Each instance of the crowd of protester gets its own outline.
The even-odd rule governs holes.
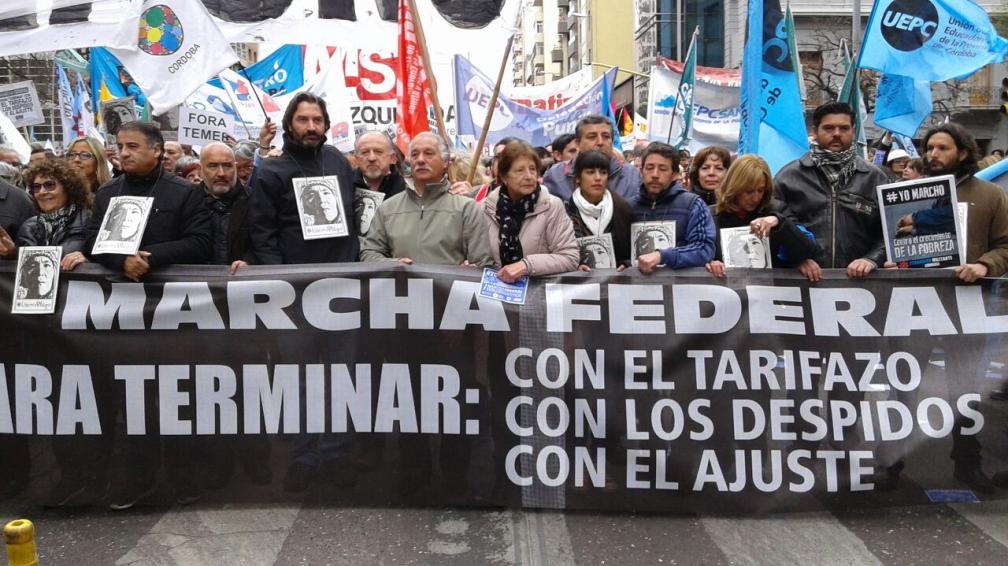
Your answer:
[[[896,180],[948,173],[956,176],[959,202],[969,203],[966,262],[953,271],[963,283],[1008,272],[1008,198],[1000,188],[973,177],[981,160],[971,133],[953,123],[934,127],[923,136],[922,158],[912,159],[905,149],[877,146],[882,155],[872,163],[862,157],[853,141],[854,111],[844,103],[830,103],[817,108],[812,116],[813,149],[772,176],[766,162],[757,155],[734,157],[727,148],[708,147],[691,154],[658,141],[621,155],[613,148],[613,126],[605,116],[588,115],[579,122],[574,133],[559,136],[549,148],[536,148],[519,139],[500,140],[484,163],[452,152],[443,138],[427,132],[414,138],[403,156],[385,133],[371,132],[358,136],[353,154],[345,155],[325,143],[330,121],[325,101],[306,92],[293,98],[282,119],[283,140],[275,140],[276,124],[265,123],[258,139],[206,145],[197,156],[191,147],[165,140],[155,124],[132,122],[121,125],[113,152],[88,137],[71,141],[61,159],[46,150],[33,151],[30,164],[22,164],[13,150],[0,146],[0,257],[14,258],[20,245],[63,245],[63,270],[94,260],[132,281],[142,281],[151,270],[175,264],[219,264],[236,273],[247,265],[363,262],[491,267],[508,284],[523,278],[597,269],[599,252],[579,249],[577,238],[611,235],[615,270],[637,269],[644,274],[684,268],[704,268],[718,279],[732,275],[721,248],[720,229],[747,227],[755,247],[768,238],[770,250],[741,249],[742,255],[768,253],[770,268],[795,270],[810,281],[820,281],[824,268],[843,269],[850,278],[865,278],[886,265],[876,186]],[[337,486],[352,485],[357,472],[347,458],[353,446],[339,435],[299,435],[290,445],[284,489],[303,492],[323,470]],[[111,197],[153,196],[153,210],[135,255],[91,254]],[[318,195],[320,207],[340,205],[348,234],[307,240],[295,187],[297,178],[337,177],[340,194]],[[225,484],[237,458],[255,484],[271,483],[273,474],[264,464],[270,446],[261,438],[219,441],[206,482],[212,488]],[[103,477],[102,462],[57,450],[63,478],[52,490],[52,505],[78,504]],[[132,439],[137,470],[126,483],[112,486],[111,507],[124,510],[151,493],[156,482],[158,439]],[[1008,485],[1008,474],[984,475],[978,449],[955,436],[955,477],[981,492]],[[165,440],[165,460],[180,502],[194,501],[202,487],[194,484],[193,455]],[[409,443],[401,447],[419,465],[403,471],[404,493],[427,483],[431,467],[428,447]],[[630,237],[634,222],[675,221],[673,246],[667,233]],[[385,195],[366,224],[361,222],[365,206],[354,202],[355,187]],[[898,457],[879,473],[880,485],[895,486],[903,465]],[[442,451],[467,451],[466,444],[446,437]],[[465,470],[445,470],[445,477],[463,483]],[[88,457],[108,450],[95,440]],[[334,215],[319,215],[317,224],[333,221]]]

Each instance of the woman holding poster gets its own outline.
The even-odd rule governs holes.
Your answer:
[[[631,264],[630,227],[637,219],[630,205],[619,196],[612,193],[607,187],[609,172],[609,158],[598,150],[590,150],[578,154],[574,161],[573,175],[576,188],[571,199],[565,206],[573,225],[575,237],[579,239],[581,254],[579,270],[588,271],[596,266],[597,262],[589,258],[598,258],[598,251],[587,245],[580,239],[607,234],[611,235],[613,249],[608,251],[615,254],[617,269],[621,271]]]
[[[796,267],[808,260],[815,260],[822,251],[813,239],[784,216],[777,213],[777,205],[772,202],[773,182],[767,162],[755,155],[746,155],[738,158],[729,168],[717,197],[717,203],[712,209],[717,231],[714,259],[706,264],[706,269],[717,278],[724,278],[728,267]]]

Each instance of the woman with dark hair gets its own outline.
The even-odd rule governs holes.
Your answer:
[[[513,283],[524,276],[547,275],[577,270],[579,254],[571,222],[560,199],[552,195],[539,184],[539,155],[528,143],[515,141],[508,144],[499,155],[497,181],[499,188],[488,195],[484,202],[485,210],[489,220],[489,237],[491,253],[496,264],[502,266],[497,276],[506,283]]]
[[[695,157],[689,170],[689,186],[690,190],[701,197],[708,206],[715,205],[717,201],[717,196],[716,192],[720,185],[731,162],[730,153],[725,148],[718,146],[709,146],[700,150]]]
[[[573,225],[575,238],[606,234],[611,234],[617,268],[620,272],[631,264],[630,225],[637,220],[631,207],[624,199],[608,190],[609,158],[598,150],[590,150],[576,155],[573,166],[573,176],[576,189],[565,206]],[[590,271],[593,263],[586,253],[581,253],[579,269],[583,271]]]
[[[111,179],[111,173],[104,147],[95,139],[87,137],[79,137],[71,143],[65,157],[68,164],[79,172],[85,180],[88,189],[91,194],[95,193],[100,187]]]
[[[924,176],[924,161],[920,158],[914,158],[908,162],[902,172],[901,176],[902,180],[913,180],[921,178]]]
[[[64,259],[62,266],[67,267],[66,258],[72,254],[80,253],[84,248],[87,237],[85,226],[90,216],[91,196],[84,179],[78,171],[65,162],[57,160],[46,160],[31,166],[25,175],[30,192],[34,198],[38,214],[23,223],[18,232],[16,242],[18,246],[62,246]]]
[[[817,243],[786,217],[778,213],[779,206],[772,201],[773,183],[768,165],[763,159],[755,155],[745,155],[736,159],[727,172],[718,195],[718,200],[712,212],[717,229],[714,259],[706,264],[707,271],[719,278],[725,277],[726,269],[722,255],[721,230],[725,228],[748,227],[751,235],[760,239],[769,236],[772,267],[796,267],[811,281],[817,281],[821,275],[821,270],[800,269],[808,262],[816,260],[821,252]]]

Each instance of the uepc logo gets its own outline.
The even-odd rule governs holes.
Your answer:
[[[921,47],[934,36],[937,30],[939,18],[937,9],[930,0],[894,0],[882,15],[881,32],[886,41],[894,48],[901,51],[913,51]]]

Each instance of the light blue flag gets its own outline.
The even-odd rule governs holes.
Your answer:
[[[891,74],[903,74],[922,81],[943,81],[967,76],[987,64],[1001,62],[1008,51],[1008,40],[999,36],[986,11],[970,0],[876,0],[865,33],[860,55],[860,67]]]
[[[762,59],[763,45],[763,0],[748,0],[746,37],[742,68],[742,77],[740,91],[740,123],[738,147],[738,155],[756,153],[759,147],[761,96]]]
[[[929,81],[915,79],[900,75],[884,74],[881,79],[877,88],[876,104],[874,122],[879,127],[913,138],[922,123],[932,112],[931,86]]]
[[[622,144],[619,133],[620,130],[611,96],[614,86],[616,74],[614,68],[606,72],[603,76],[604,86],[602,92],[602,101],[601,103],[603,115],[608,118],[613,128],[613,148],[618,151],[622,152]]]
[[[910,156],[912,158],[919,158],[920,155],[912,139],[908,136],[896,133],[894,133],[892,137],[895,144],[906,151]]]
[[[846,42],[842,41],[842,48],[843,63],[846,74],[837,102],[845,102],[855,110],[855,136],[859,149],[859,156],[866,158],[867,142],[864,127],[867,117],[867,111],[863,99],[860,86],[859,68],[852,62]]]
[[[577,122],[587,114],[604,114],[611,111],[611,92],[617,69],[612,68],[585,90],[560,107],[553,110],[542,110],[521,105],[500,94],[487,132],[486,143],[491,147],[501,139],[510,136],[520,137],[534,146],[548,146],[559,134],[574,133]],[[457,130],[460,138],[476,139],[480,135],[495,82],[477,69],[463,56],[456,54],[454,60],[456,104],[457,112]],[[614,138],[614,148],[618,141]]]
[[[980,179],[997,184],[1008,191],[1008,159],[1004,159],[988,167],[977,172],[975,176]]]
[[[788,29],[787,22],[780,9],[779,0],[750,0],[749,15],[754,18],[754,5],[758,5],[762,34],[762,44],[756,51],[757,56],[752,56],[748,44],[743,64],[743,124],[752,101],[753,93],[759,93],[758,106],[755,116],[759,117],[758,131],[754,136],[744,123],[740,133],[739,153],[756,153],[765,159],[774,174],[786,164],[798,158],[808,151],[808,139],[795,62],[796,58],[789,46],[794,44],[793,31]],[[750,79],[751,67],[757,63],[761,69],[759,82],[747,84]],[[756,33],[753,21],[747,25],[750,34]]]
[[[296,90],[304,85],[304,66],[302,46],[288,44],[274,51],[266,57],[241,71],[240,74],[247,77],[255,86],[271,96],[276,97]],[[224,88],[218,78],[214,78],[207,82],[216,88]]]

